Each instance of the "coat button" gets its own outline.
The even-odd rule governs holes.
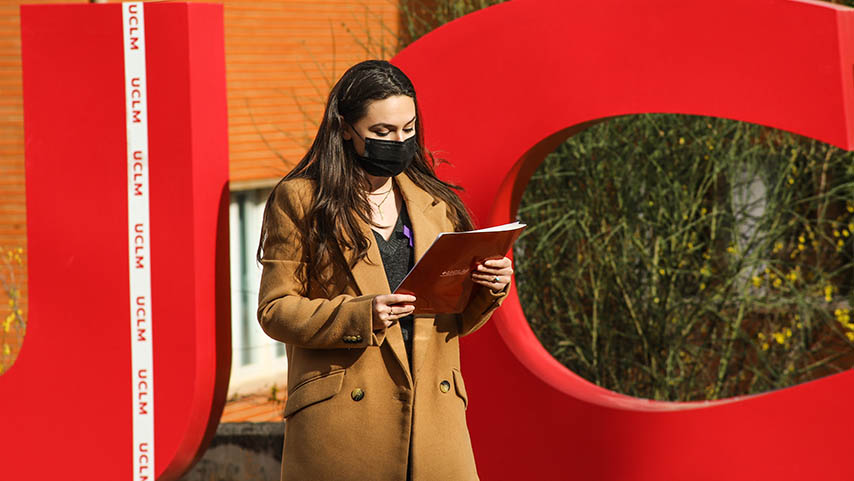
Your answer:
[[[446,393],[450,390],[450,384],[447,380],[443,380],[439,385],[441,392]]]
[[[355,401],[359,401],[364,398],[365,393],[364,392],[361,388],[356,388],[352,390],[351,394],[351,398]]]

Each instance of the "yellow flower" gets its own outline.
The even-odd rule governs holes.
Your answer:
[[[781,250],[782,250],[784,246],[783,242],[779,241],[775,243],[774,247],[773,252],[776,253]]]
[[[4,349],[3,347],[4,354],[5,356],[9,356],[11,354],[11,350],[8,344],[4,344]]]
[[[761,347],[763,351],[767,351],[768,350],[770,346],[768,342],[763,342]]]
[[[660,299],[657,297],[654,298],[654,303],[657,304],[660,302]]]
[[[693,249],[694,245],[692,242],[688,242],[687,245],[688,249]]]
[[[854,341],[854,332],[850,332],[850,331],[846,333],[846,337],[847,337],[849,341]]]
[[[760,287],[762,283],[762,278],[758,276],[753,276],[752,278],[752,282],[755,287]]]
[[[849,230],[845,229],[843,229],[842,233],[844,237],[849,237],[850,233],[849,234]]]
[[[798,278],[798,274],[796,270],[791,270],[786,276],[787,280],[791,282],[795,282]]]
[[[731,245],[727,248],[727,252],[731,254],[734,254],[736,251],[735,247]]]
[[[785,336],[788,338],[791,338],[792,336],[792,331],[791,329],[787,327],[784,332],[785,332]]]
[[[706,284],[704,283],[700,283],[700,287],[699,285],[700,290],[704,290],[706,288]]]
[[[788,177],[788,179],[787,180],[790,185],[793,185],[795,181],[794,180],[792,177]]]
[[[700,270],[700,274],[704,276],[708,276],[711,275],[711,271],[705,266],[703,266]]]
[[[686,140],[682,137],[681,136],[678,140],[678,141],[680,145],[684,145],[685,141]]]
[[[779,344],[784,344],[785,342],[785,337],[783,333],[781,332],[778,333],[777,332],[773,333],[774,340]]]
[[[659,274],[661,275],[665,275],[665,271],[662,267],[662,269],[659,269]]]
[[[803,244],[798,244],[797,248],[798,248],[799,251],[804,251],[805,249],[805,245]]]
[[[840,238],[837,242],[837,247],[840,248],[844,246],[844,241],[841,239]]]
[[[806,241],[804,236],[802,235],[801,234],[798,238],[798,242],[801,243],[805,243]]]
[[[648,200],[648,204],[651,208],[654,204],[654,203],[651,199],[649,202]]]
[[[802,329],[803,328],[803,324],[801,322],[797,322],[796,325],[796,326],[798,329]]]
[[[758,339],[763,340],[766,338],[765,334],[761,332],[757,334]]]
[[[854,205],[848,205],[847,207],[847,211],[850,213],[854,213]],[[852,230],[854,230],[853,228]]]
[[[9,298],[8,303],[10,307],[14,307],[14,300]]]
[[[837,230],[833,230],[833,236],[836,237],[840,237],[840,232]]]
[[[705,207],[703,208],[701,208],[701,215],[706,215],[706,214],[708,211]]]
[[[708,144],[708,148],[711,152],[712,151],[714,150],[714,146],[712,144]]]
[[[824,294],[826,302],[831,302],[832,300],[832,295],[834,291],[834,289],[832,285],[826,285],[824,288]]]
[[[773,285],[775,288],[779,288],[782,284],[782,280],[779,278],[775,278],[773,282]]]

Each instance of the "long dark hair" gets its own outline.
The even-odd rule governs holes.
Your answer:
[[[370,242],[359,226],[359,221],[371,224],[371,211],[366,194],[370,189],[370,183],[364,171],[358,166],[352,141],[344,141],[342,134],[346,124],[353,125],[362,118],[371,102],[398,95],[412,97],[416,110],[415,133],[419,147],[412,162],[405,172],[414,183],[436,199],[446,202],[448,218],[456,230],[471,230],[472,222],[468,212],[456,193],[460,188],[436,178],[435,169],[436,159],[424,146],[424,131],[414,87],[408,77],[398,68],[387,61],[370,60],[356,64],[346,71],[331,90],[326,104],[325,113],[311,147],[298,164],[280,182],[296,178],[312,179],[315,188],[313,204],[305,217],[306,225],[300,226],[302,240],[307,248],[307,280],[317,281],[322,289],[327,280],[320,277],[330,263],[347,264],[339,248],[353,249],[355,255],[349,261],[351,265],[366,256]],[[273,197],[272,192],[266,204],[259,245],[256,256],[258,261],[262,260],[268,234],[267,217]]]

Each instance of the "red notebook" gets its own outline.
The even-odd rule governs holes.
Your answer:
[[[461,313],[467,305],[474,285],[470,275],[477,262],[491,258],[501,258],[506,254],[527,225],[515,222],[498,226],[478,230],[461,232],[447,232],[439,234],[426,252],[395,290],[395,294],[410,294],[416,297],[414,314]]]

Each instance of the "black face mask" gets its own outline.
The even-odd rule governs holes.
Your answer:
[[[370,138],[362,138],[365,145],[365,156],[356,155],[360,165],[368,174],[379,177],[390,177],[395,176],[406,170],[414,158],[418,145],[415,135],[403,141],[395,141]]]

